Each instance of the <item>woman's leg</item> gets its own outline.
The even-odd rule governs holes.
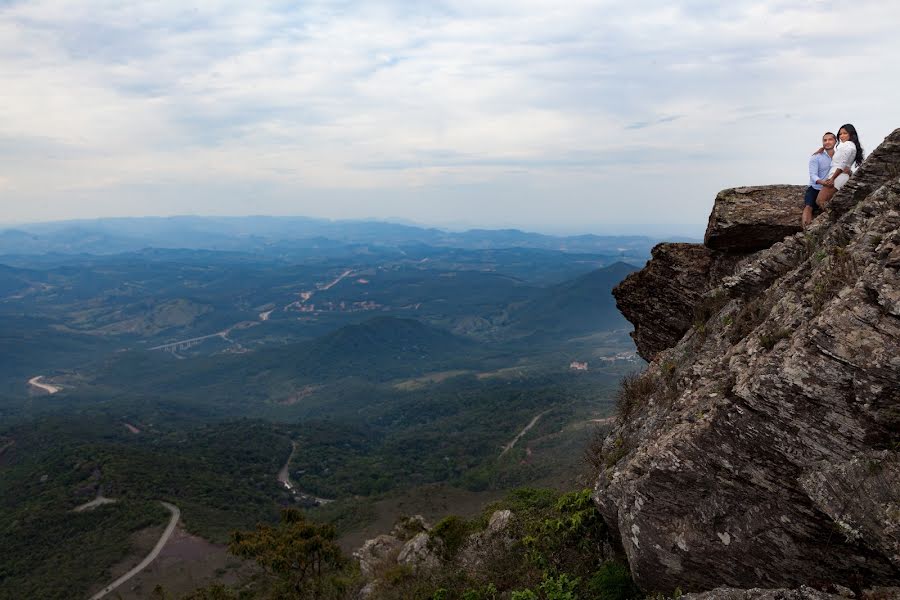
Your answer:
[[[822,209],[824,209],[826,205],[832,198],[836,192],[836,188],[832,187],[823,187],[819,192],[816,200],[816,204]]]

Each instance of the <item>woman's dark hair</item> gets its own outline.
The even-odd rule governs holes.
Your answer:
[[[850,140],[855,144],[856,148],[855,165],[860,166],[864,159],[863,149],[859,141],[859,137],[855,128],[852,124],[844,124],[838,129],[838,133],[842,129],[846,130],[850,135]]]

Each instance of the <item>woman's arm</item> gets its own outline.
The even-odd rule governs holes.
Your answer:
[[[823,181],[822,185],[829,187],[833,187],[834,180],[840,175],[844,173],[852,176],[852,164],[856,151],[855,145],[849,144],[846,141],[838,146],[833,157],[833,162],[837,167],[828,179]]]

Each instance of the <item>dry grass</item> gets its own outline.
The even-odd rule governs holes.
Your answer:
[[[765,320],[772,308],[762,297],[756,297],[746,302],[734,317],[728,331],[728,338],[731,343],[736,343],[743,339]]]
[[[660,381],[654,374],[647,372],[642,373],[632,373],[625,376],[622,380],[616,396],[616,409],[619,419],[627,420],[638,406],[645,402],[648,397],[660,390]]]
[[[859,276],[859,268],[851,253],[845,247],[839,246],[834,248],[828,257],[828,263],[818,279],[812,293],[812,306],[815,313],[819,313],[826,303],[837,295],[842,289],[855,283]]]

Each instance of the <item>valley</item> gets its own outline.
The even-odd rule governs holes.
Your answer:
[[[580,254],[533,248],[479,249],[347,242],[274,253],[149,248],[117,254],[21,255],[0,257],[0,448],[0,516],[8,525],[4,535],[18,541],[0,551],[0,563],[9,575],[0,584],[0,598],[31,594],[60,599],[65,581],[86,593],[111,584],[104,576],[150,530],[204,543],[221,553],[231,531],[275,520],[281,506],[301,506],[313,520],[334,524],[346,551],[365,536],[407,514],[422,513],[436,520],[448,511],[474,514],[484,502],[520,485],[572,486],[584,475],[581,452],[596,425],[608,417],[619,379],[642,367],[609,290],[636,267],[620,261],[621,256]],[[184,572],[198,573],[195,586],[243,573],[240,561],[222,561],[213,569],[173,561],[160,545],[161,571],[153,565],[117,590],[132,598],[149,581],[172,582],[185,593]],[[177,532],[160,500],[179,508]]]

